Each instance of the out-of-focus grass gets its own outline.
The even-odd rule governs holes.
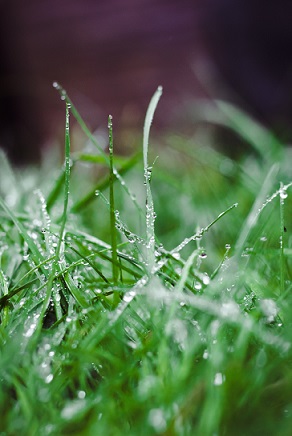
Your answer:
[[[278,142],[271,134],[238,110],[222,102],[205,109],[204,119],[232,129],[249,143],[249,150],[236,161],[204,142],[201,135],[185,138],[170,134],[161,139],[163,148],[156,137],[148,150],[150,124],[160,96],[159,89],[150,104],[145,123],[143,150],[129,159],[113,155],[112,127],[109,123],[110,155],[99,149],[93,154],[85,153],[70,155],[69,111],[66,118],[66,156],[64,168],[56,168],[47,161],[41,169],[12,170],[5,158],[1,157],[0,182],[0,290],[1,324],[0,328],[1,434],[44,435],[153,435],[290,435],[292,426],[291,309],[291,150]],[[60,89],[69,109],[77,119],[88,138],[95,141],[64,91]]]

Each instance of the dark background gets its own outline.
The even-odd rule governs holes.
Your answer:
[[[21,164],[39,160],[41,148],[51,140],[60,137],[64,128],[64,104],[52,86],[53,80],[61,83],[91,128],[106,127],[108,114],[113,114],[115,132],[134,129],[141,131],[148,103],[158,85],[163,85],[164,93],[156,115],[155,127],[170,130],[175,124],[176,117],[185,104],[209,93],[193,72],[203,65],[213,81],[214,95],[235,101],[286,138],[289,138],[292,110],[292,24],[292,2],[285,0],[280,2],[252,0],[81,0],[0,0],[0,142],[14,162]]]

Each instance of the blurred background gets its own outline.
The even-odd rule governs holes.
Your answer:
[[[119,146],[126,149],[131,146],[137,133],[141,134],[147,106],[157,86],[163,85],[164,94],[156,114],[154,128],[162,130],[192,130],[196,120],[184,116],[187,107],[202,97],[219,97],[234,102],[252,114],[286,140],[290,139],[292,107],[292,3],[288,0],[282,0],[280,5],[273,1],[247,0],[65,0],[0,0],[0,143],[14,163],[21,165],[40,160],[42,150],[54,141],[63,144],[65,111],[64,106],[52,84],[55,80],[65,88],[84,119],[92,130],[106,129],[108,113],[114,116],[114,131],[119,140]]]

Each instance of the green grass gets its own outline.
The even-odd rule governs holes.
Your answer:
[[[126,158],[113,154],[114,128],[109,117],[109,155],[100,148],[66,93],[57,85],[66,104],[65,165],[59,167],[49,155],[41,169],[12,170],[3,154],[0,163],[0,304],[1,314],[0,337],[0,402],[1,406],[0,435],[203,435],[290,435],[292,426],[292,311],[291,259],[292,253],[291,224],[291,148],[284,146],[268,131],[237,109],[222,102],[201,106],[200,118],[228,128],[246,144],[247,150],[236,161],[215,147],[206,127],[190,138],[172,134],[149,139],[150,127],[161,93],[159,88],[150,103],[144,126],[143,144],[135,155]],[[77,120],[85,135],[96,147],[96,153],[70,153],[69,110]]]

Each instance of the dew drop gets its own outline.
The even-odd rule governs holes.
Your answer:
[[[207,360],[209,356],[209,354],[207,350],[204,350],[203,357],[203,359]]]
[[[123,300],[123,301],[127,302],[131,302],[134,297],[135,297],[136,293],[133,291],[132,291],[128,292],[128,293],[124,295]]]
[[[219,386],[222,385],[225,380],[225,376],[221,373],[219,372],[215,374],[214,383],[215,386]]]
[[[261,307],[262,311],[266,317],[266,321],[269,323],[270,323],[274,322],[276,315],[277,317],[278,312],[278,308],[275,301],[271,299],[262,299],[260,302]]]
[[[36,328],[36,324],[33,323],[25,333],[24,336],[28,338],[32,336]]]
[[[112,115],[109,115],[108,118],[108,128],[111,129],[112,127],[112,119],[113,119]]]
[[[53,379],[53,374],[48,374],[50,375],[46,376],[45,381],[46,384],[52,383],[51,382]]]
[[[203,277],[203,281],[204,285],[208,285],[210,282],[210,278],[206,272]]]
[[[148,417],[148,421],[151,426],[155,429],[155,431],[160,433],[166,430],[166,421],[162,410],[157,408],[158,409],[154,409],[150,410]]]
[[[82,390],[79,390],[77,395],[79,399],[84,399],[86,396],[86,392]]]

